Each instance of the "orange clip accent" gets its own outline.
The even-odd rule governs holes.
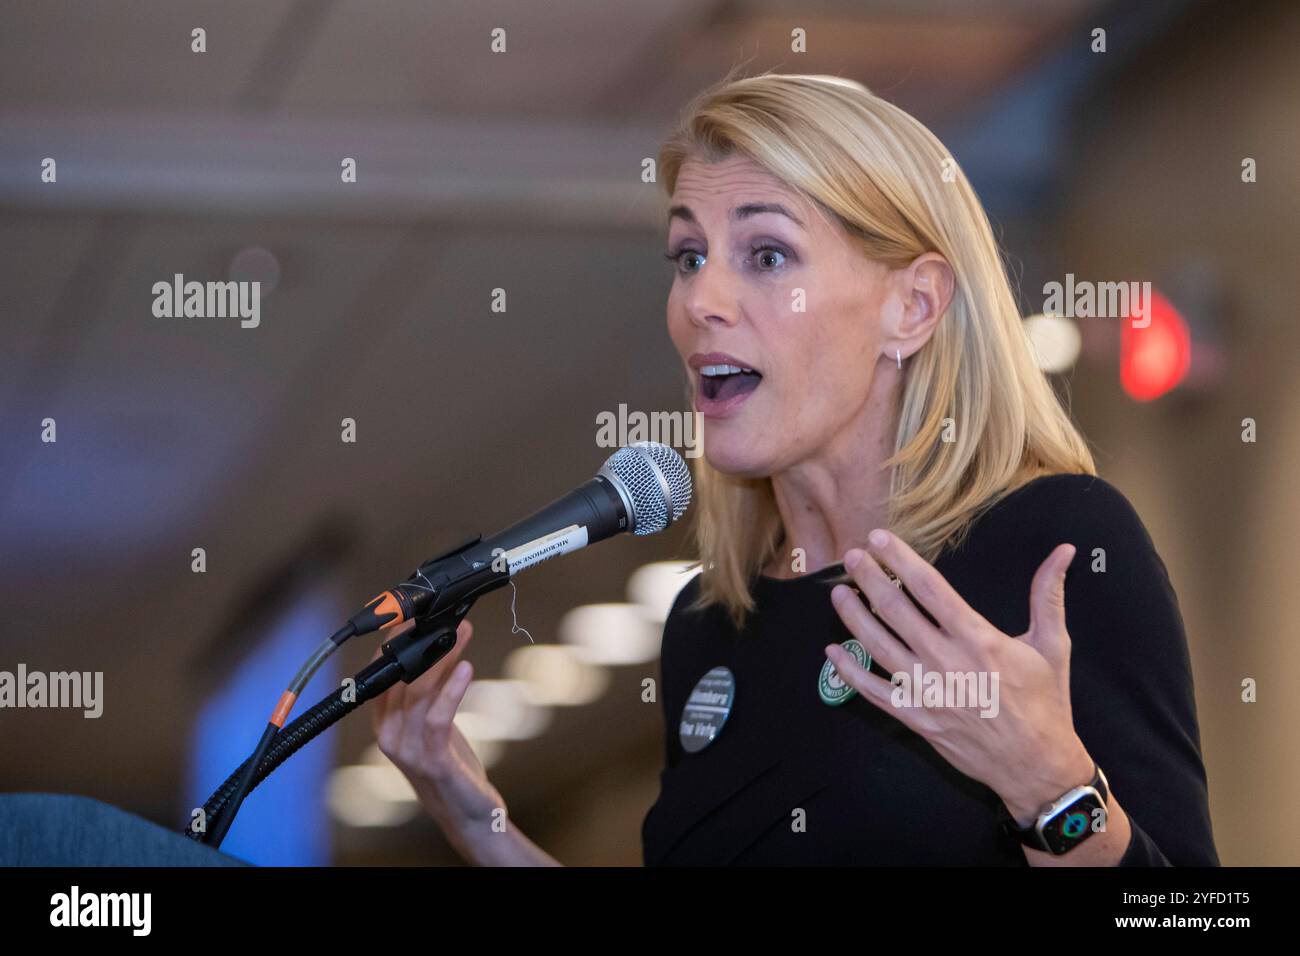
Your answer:
[[[390,591],[384,591],[372,601],[372,611],[377,617],[384,614],[392,614],[393,618],[381,625],[381,628],[401,623],[406,619],[397,597]]]
[[[282,695],[269,722],[278,727],[283,728],[285,722],[297,698],[297,694],[286,690]]]

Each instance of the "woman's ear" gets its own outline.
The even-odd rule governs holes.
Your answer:
[[[905,358],[920,350],[929,339],[952,301],[955,290],[955,276],[949,263],[938,253],[927,251],[907,266],[893,272],[890,277],[891,295],[884,312],[884,356],[893,359],[896,354]]]

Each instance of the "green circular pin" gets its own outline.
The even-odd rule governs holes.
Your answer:
[[[839,706],[850,701],[858,692],[840,677],[831,660],[827,659],[820,673],[818,684],[818,692],[822,702],[830,706]],[[870,669],[872,658],[857,639],[850,639],[839,645],[854,655],[864,669]]]

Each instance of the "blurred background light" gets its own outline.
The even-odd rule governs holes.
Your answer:
[[[614,666],[645,663],[658,657],[661,639],[661,627],[650,620],[639,605],[619,603],[580,605],[567,612],[561,620],[558,629],[561,642],[572,647],[580,658],[591,664]]]
[[[665,621],[677,596],[689,581],[701,571],[698,567],[692,568],[693,562],[677,561],[666,561],[647,564],[635,570],[629,579],[627,591],[629,600],[641,608],[650,620],[661,624]]]
[[[1181,314],[1160,292],[1153,290],[1149,307],[1149,324],[1136,328],[1129,317],[1123,321],[1121,334],[1120,379],[1125,392],[1138,401],[1151,401],[1173,390],[1186,377],[1191,361],[1191,339],[1187,323]]]
[[[1082,338],[1078,327],[1073,320],[1061,316],[1046,314],[1031,315],[1024,320],[1024,328],[1029,339],[1039,368],[1047,374],[1060,374],[1072,368],[1080,353]]]
[[[329,809],[334,818],[345,825],[356,827],[398,826],[415,817],[421,811],[413,789],[399,770],[389,762],[382,765],[368,763],[338,767],[330,775],[327,790],[327,801]]]
[[[474,680],[468,688],[455,718],[456,724],[468,738],[479,741],[505,741],[530,739],[542,733],[551,722],[548,708],[531,703],[522,680]]]
[[[609,675],[605,670],[582,659],[572,646],[557,644],[539,644],[517,648],[509,654],[504,662],[504,672],[507,679],[519,681],[529,702],[538,706],[575,706],[593,702],[603,694],[609,685]]]
[[[260,282],[259,292],[262,299],[269,295],[277,288],[280,278],[280,265],[275,255],[265,248],[255,246],[242,249],[232,258],[229,271],[231,281],[248,282]]]

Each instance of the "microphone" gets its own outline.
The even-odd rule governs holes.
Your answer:
[[[621,449],[608,459],[593,479],[486,541],[479,535],[421,565],[405,582],[379,594],[322,645],[302,667],[281,698],[252,756],[210,797],[203,810],[215,823],[205,835],[187,829],[188,835],[218,847],[246,796],[255,784],[258,772],[264,777],[300,747],[361,703],[387,690],[399,680],[410,683],[453,648],[456,626],[478,596],[507,584],[520,570],[623,532],[644,535],[659,533],[682,517],[691,501],[692,485],[687,465],[675,451],[659,443],[641,442]],[[382,655],[357,674],[347,694],[339,690],[285,728],[284,722],[298,695],[322,662],[342,643],[353,636],[395,626],[415,619],[415,628],[384,643]]]
[[[349,620],[358,635],[394,626],[415,618],[426,619],[451,610],[462,617],[473,600],[491,590],[504,586],[519,571],[626,531],[639,536],[659,533],[680,519],[686,511],[693,495],[689,469],[677,451],[656,442],[639,442],[617,450],[598,471],[597,475],[562,497],[485,541],[480,534],[421,565],[405,582],[379,594]]]

